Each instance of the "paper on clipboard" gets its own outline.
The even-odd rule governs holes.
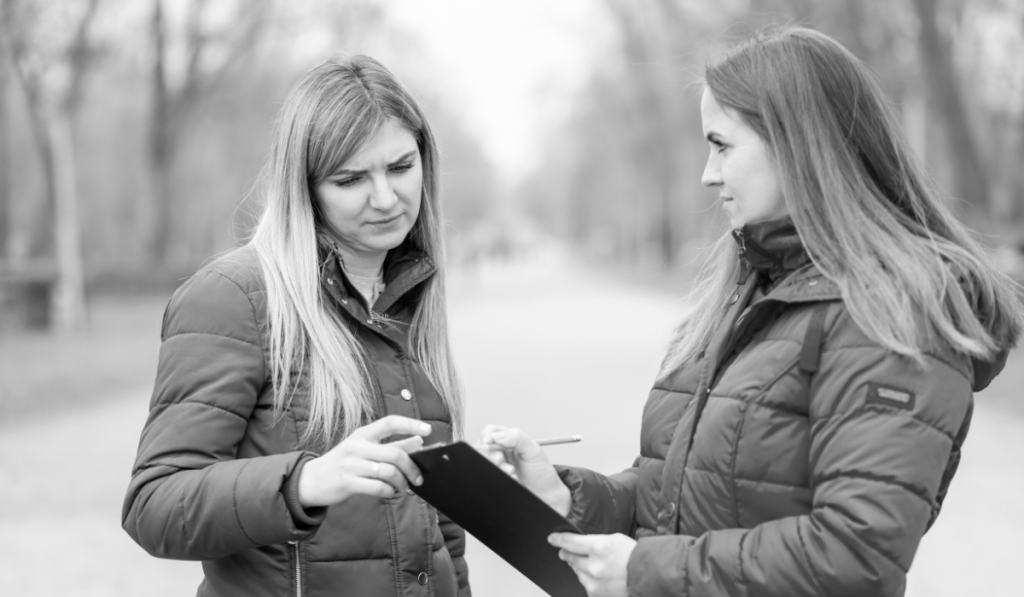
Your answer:
[[[456,442],[414,452],[409,455],[422,472],[424,481],[420,487],[409,485],[416,493],[513,566],[552,597],[586,597],[586,593],[570,566],[558,558],[558,550],[547,542],[548,534],[555,532],[580,532],[576,527],[526,488],[464,442]]]

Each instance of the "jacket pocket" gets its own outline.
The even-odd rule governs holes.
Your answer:
[[[432,553],[434,559],[433,566],[435,589],[434,593],[435,597],[457,597],[459,590],[459,584],[455,566],[451,556],[446,547],[442,547]]]

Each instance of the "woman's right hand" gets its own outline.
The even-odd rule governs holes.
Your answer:
[[[476,447],[498,466],[515,477],[524,485],[564,517],[568,513],[571,505],[571,495],[568,489],[562,482],[543,449],[534,441],[526,436],[518,428],[508,428],[495,425],[486,425],[482,431],[481,438]]]
[[[422,483],[421,472],[407,454],[422,447],[424,437],[431,433],[430,425],[418,420],[394,415],[390,415],[359,428],[328,452],[307,462],[302,468],[298,482],[298,499],[304,508],[337,504],[357,494],[388,498],[408,488],[409,480],[416,486]],[[383,445],[380,440],[394,435],[413,435],[408,438]]]

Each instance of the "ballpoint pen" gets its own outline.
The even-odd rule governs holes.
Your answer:
[[[579,442],[583,439],[581,435],[573,435],[571,436],[548,438],[535,441],[539,446],[544,446],[568,443],[572,443]]]

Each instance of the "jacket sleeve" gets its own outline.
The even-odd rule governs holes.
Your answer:
[[[809,514],[779,519],[752,528],[709,531],[700,536],[665,536],[640,539],[628,563],[629,595],[639,597],[662,595],[709,596],[716,595],[767,596],[883,596],[903,594],[908,569],[937,504],[937,494],[957,432],[971,403],[970,384],[963,373],[932,357],[924,371],[873,344],[823,351],[819,371],[810,377],[810,444],[808,448],[812,495]]]
[[[302,539],[316,530],[297,523],[289,511],[281,488],[305,453],[299,452],[236,460],[237,447],[244,434],[266,376],[258,324],[250,298],[234,281],[216,272],[205,271],[188,280],[173,296],[165,313],[155,387],[122,512],[122,527],[144,550],[157,557],[192,560],[217,558],[254,547]]]
[[[621,533],[632,537],[636,529],[635,502],[638,460],[634,466],[615,475],[607,476],[584,468],[557,465],[556,469],[563,483],[569,488],[572,500],[569,513],[566,518],[586,534],[604,534]]]
[[[472,593],[470,588],[468,567],[465,558],[466,536],[464,530],[445,515],[438,511],[438,523],[448,551],[454,566],[458,583],[458,597],[471,597]]]

